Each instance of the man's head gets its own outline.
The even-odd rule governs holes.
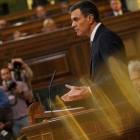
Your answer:
[[[140,61],[131,61],[129,64],[128,69],[129,67],[129,71],[130,77],[135,87],[139,89],[140,91]]]
[[[68,13],[69,11],[69,3],[66,1],[65,1],[61,3],[61,7],[62,13]]]
[[[13,60],[20,57],[15,56],[11,56],[13,57],[8,58],[8,69],[12,71],[14,70]]]
[[[12,79],[11,76],[11,71],[6,67],[4,68],[2,68],[0,72],[1,74],[1,79],[5,81],[8,81]]]
[[[110,6],[113,11],[119,12],[121,10],[122,6],[122,4],[120,0],[110,0]]]
[[[0,19],[0,30],[5,28],[7,23],[6,20],[2,19]]]
[[[37,6],[36,10],[36,14],[38,18],[44,18],[46,14],[46,11],[44,7],[40,5],[38,6]]]
[[[78,37],[79,36],[83,35],[87,35],[90,36],[93,29],[92,30],[92,26],[96,23],[100,22],[99,13],[98,9],[97,8],[94,4],[93,2],[86,0],[82,0],[84,1],[81,1],[72,6],[70,9],[72,23],[72,27],[74,27],[76,32],[77,32]]]
[[[19,31],[15,31],[13,34],[13,36],[14,40],[18,40],[22,37],[22,33]]]
[[[49,18],[48,18],[44,20],[43,25],[44,29],[46,33],[52,31],[54,31],[56,27],[54,22],[53,19]]]

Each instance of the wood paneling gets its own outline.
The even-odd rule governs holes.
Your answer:
[[[57,70],[56,79],[55,77],[54,85],[65,83],[75,80],[85,75],[89,75],[89,67],[90,51],[89,38],[85,37],[78,37],[75,32],[71,27],[66,27],[47,34],[44,33],[39,35],[35,35],[27,37],[27,38],[16,41],[11,41],[4,43],[0,45],[0,53],[1,51],[0,60],[0,67],[7,65],[7,59],[12,56],[17,56],[23,58],[28,65],[30,66],[34,73],[34,77],[32,80],[32,86],[34,90],[44,87],[48,84],[50,80],[54,70]],[[130,13],[122,15],[124,16],[114,17],[101,20],[107,27],[113,30],[119,34],[124,41],[128,58],[130,60],[139,58],[140,51],[139,47],[140,33],[140,11]],[[129,25],[130,22],[132,26]]]
[[[23,33],[27,33],[29,35],[38,34],[36,33],[41,32],[41,30],[43,27],[43,23],[44,19],[40,19],[42,20],[35,20],[30,22],[26,22],[18,26],[19,25],[14,25],[1,30],[0,34],[1,34],[2,41],[7,41],[11,36],[12,38],[13,33],[16,31],[21,31]],[[58,14],[60,15],[52,16],[51,16],[56,24],[59,24],[60,23],[62,27],[70,26],[71,24],[70,15],[68,14]]]
[[[42,20],[36,20],[28,21],[21,23],[18,25],[13,25],[1,30],[0,34],[1,34],[2,41],[7,41],[11,36],[12,38],[13,33],[16,31],[21,31],[23,33],[27,33],[28,35],[32,35],[37,33],[40,32],[43,27],[43,23],[44,19],[40,19]],[[62,27],[70,26],[71,24],[70,16],[67,12],[67,14],[63,14],[58,12],[55,12],[55,15],[51,15],[49,16],[55,20],[53,21],[57,24],[55,25],[60,24],[61,24]],[[102,15],[101,18],[102,16],[103,18],[103,14],[110,9],[108,1],[104,1],[102,0],[99,2],[95,1],[99,7],[100,14]],[[17,13],[19,14],[17,15],[24,16],[24,14]],[[30,14],[30,12],[26,12],[29,14]],[[73,2],[76,3],[76,2],[77,1]],[[13,16],[14,18],[14,15]]]
[[[4,50],[1,50],[1,54],[4,55],[1,59],[1,61],[6,61],[10,56],[15,55],[24,58],[34,72],[34,77],[32,81],[33,86],[33,90],[43,86],[46,86],[49,82],[54,70],[56,69],[57,70],[56,79],[55,81],[58,85],[58,83],[62,83],[62,81],[73,81],[71,80],[76,79],[82,74],[87,74],[88,72],[88,64],[85,63],[89,63],[89,57],[85,58],[89,52],[89,48],[85,45],[87,44],[86,42],[82,44],[79,42],[86,40],[87,38],[81,39],[83,38],[75,38],[75,34],[74,30],[69,27],[68,28],[62,29],[60,31],[49,33],[51,34],[43,34],[38,36],[38,35],[31,38],[29,38],[25,41],[26,39],[15,42],[13,41],[14,42],[5,43],[6,46]],[[80,69],[80,64],[78,69],[78,67],[76,67],[82,57],[81,54],[84,55],[85,60],[82,61],[86,64],[87,67],[83,68]],[[80,54],[79,53],[78,49],[79,51],[80,48]]]
[[[7,15],[5,16],[1,16],[1,19],[4,19],[8,21],[8,22],[10,21],[11,23],[22,22],[29,20],[30,20],[31,16],[35,15],[36,13],[35,9],[31,10],[29,10],[25,11],[12,14]],[[99,11],[101,11],[100,13],[101,17],[103,17],[105,12],[110,11],[110,7],[109,2],[108,0],[103,0],[97,1],[99,0],[94,0],[92,1],[96,3],[95,4],[99,7]],[[56,15],[54,14],[59,13],[60,15],[61,11],[61,4],[59,3],[54,4],[56,5],[49,5],[45,7],[46,11],[50,13],[50,15]],[[77,2],[79,2],[79,0],[70,0],[70,7]]]
[[[42,136],[47,133],[48,134],[52,134],[53,139],[56,140],[139,140],[140,138],[139,134],[140,132],[140,123],[139,119],[140,115],[131,105],[128,101],[117,104],[113,106],[116,110],[118,112],[117,116],[116,114],[110,116],[108,115],[102,115],[104,114],[106,110],[110,109],[110,105],[102,108],[91,109],[67,115],[51,119],[47,121],[41,123],[37,123],[33,125],[28,126],[22,129],[22,132],[25,133],[28,138],[32,137],[37,134],[40,136]],[[120,120],[121,123],[114,125],[113,120]],[[39,138],[38,140],[43,140],[43,138]],[[36,133],[36,130],[40,131]]]
[[[34,9],[30,10],[28,10],[16,13],[3,16],[0,17],[3,19],[4,19],[9,22],[13,23],[20,22],[24,22],[30,20],[31,20],[31,16],[37,15],[36,14],[36,10]],[[62,13],[61,10],[61,4],[59,3],[54,4],[56,5],[49,5],[45,7],[46,11],[51,15],[55,15],[56,13],[60,13],[58,14]],[[79,1],[77,0],[72,0],[70,3],[70,5],[72,5],[77,2]]]

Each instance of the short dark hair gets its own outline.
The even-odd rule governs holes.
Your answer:
[[[3,67],[0,69],[0,73],[1,75],[1,70],[5,69],[9,69],[7,70],[12,71],[7,67]]]
[[[42,7],[45,11],[46,10],[44,6],[40,4],[41,5],[37,5],[36,8],[37,9],[38,7]]]
[[[11,56],[13,57],[8,58],[8,63],[11,63],[12,61],[12,59],[16,58],[20,58],[16,56]]]
[[[94,18],[96,22],[100,22],[99,13],[99,11],[94,3],[88,0],[84,0],[82,1],[81,1],[73,5],[70,9],[69,13],[70,13],[77,9],[81,9],[80,10],[84,16],[85,17],[86,17],[91,14],[94,15]]]

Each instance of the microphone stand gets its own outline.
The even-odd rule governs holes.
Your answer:
[[[49,96],[49,105],[51,113],[51,118],[55,117],[54,116],[52,111],[52,107],[51,96],[50,91],[53,81],[56,71],[57,70],[55,70],[52,77],[48,88]]]

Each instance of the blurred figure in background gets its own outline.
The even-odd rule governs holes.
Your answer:
[[[12,117],[12,110],[9,104],[9,101],[7,96],[5,92],[1,86],[0,89],[0,140],[8,140],[4,137],[6,133],[7,136],[5,137],[10,136],[10,137],[12,136],[8,135],[12,133],[12,124],[13,126]]]
[[[0,30],[6,28],[7,24],[6,20],[2,19],[0,19]]]
[[[112,12],[108,14],[105,15],[105,17],[117,16],[122,15],[127,12],[129,12],[129,10],[125,9],[122,8],[122,4],[120,0],[110,0],[110,6],[112,10]]]
[[[64,1],[61,3],[61,7],[62,13],[68,13],[69,11],[69,5],[68,1]]]
[[[6,111],[1,105],[0,108],[0,140],[11,140],[13,122],[12,119],[12,112],[6,112]]]
[[[16,40],[14,41],[26,38],[26,36],[29,34],[25,33],[27,32],[23,33],[19,31],[15,31],[12,36],[8,38],[8,42],[10,40]]]
[[[12,78],[14,81],[23,81],[25,84],[26,82],[26,84],[30,91],[31,89],[32,91],[31,84],[30,82],[33,77],[33,73],[29,66],[22,60],[22,58],[15,57],[11,57],[10,59],[9,57],[8,64],[8,68],[9,68],[11,72]]]
[[[48,15],[46,11],[45,7],[44,7],[41,5],[40,5],[36,7],[36,18],[38,19],[47,18],[48,16]]]
[[[13,40],[18,40],[22,37],[22,33],[19,31],[15,31],[13,34]]]
[[[9,102],[5,92],[2,87],[1,89],[0,87],[0,106],[1,106],[6,109],[7,108],[9,107]]]
[[[140,61],[136,60],[137,61],[130,61],[129,65],[128,65],[130,77],[132,81],[132,82],[136,88],[140,91]]]
[[[32,8],[35,8],[39,5],[46,5],[48,3],[47,0],[33,0],[33,3]]]
[[[49,18],[48,18],[44,20],[43,25],[43,29],[45,33],[47,33],[55,30],[56,28],[56,26],[53,19]]]
[[[12,109],[13,114],[13,118],[12,118],[14,123],[13,130],[14,134],[16,137],[17,138],[21,136],[21,132],[20,132],[22,127],[29,125],[29,120],[27,115],[27,111],[28,107],[27,108],[26,100],[30,101],[33,98],[31,93],[25,83],[21,81],[13,81],[11,75],[11,71],[7,68],[2,68],[0,72],[1,74],[2,83],[4,91],[5,91],[9,101],[9,103]]]

